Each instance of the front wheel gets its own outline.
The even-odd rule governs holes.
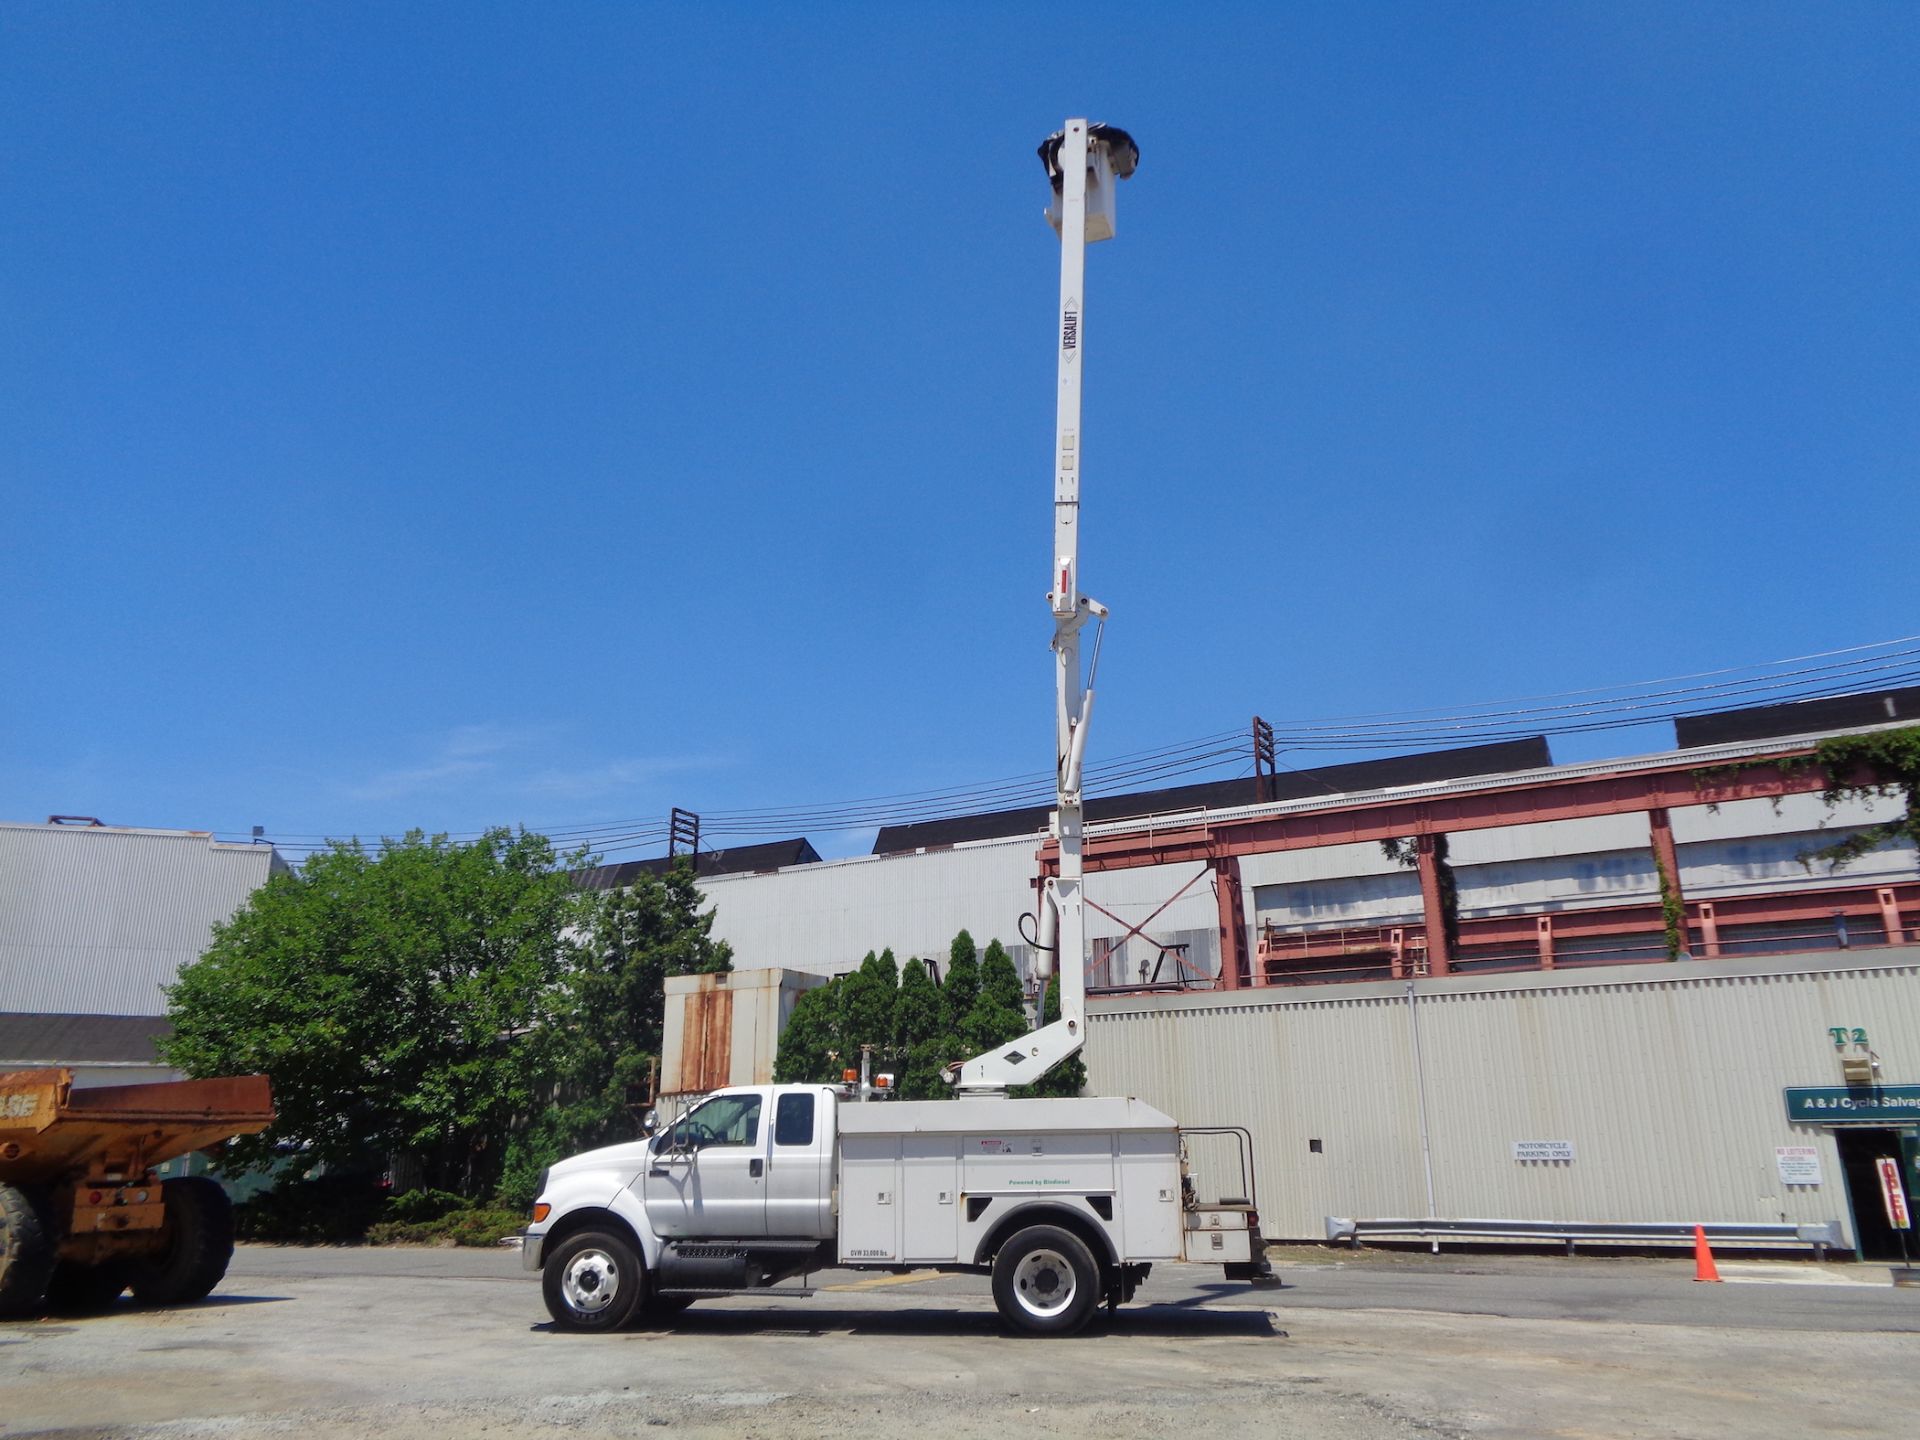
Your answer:
[[[1069,1335],[1083,1327],[1099,1302],[1099,1270],[1084,1241],[1066,1229],[1040,1224],[1018,1232],[1001,1247],[992,1267],[993,1292],[999,1313],[1012,1327],[1032,1334]]]
[[[629,1321],[645,1297],[646,1281],[644,1266],[631,1244],[616,1234],[588,1230],[570,1235],[555,1248],[543,1267],[543,1297],[554,1322],[562,1329],[593,1332],[614,1331]]]
[[[0,1318],[13,1318],[34,1313],[42,1303],[55,1263],[55,1245],[33,1196],[18,1187],[0,1184]]]

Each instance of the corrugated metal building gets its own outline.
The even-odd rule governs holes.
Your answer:
[[[1784,1088],[1844,1086],[1843,1060],[1876,1056],[1883,1083],[1920,1098],[1920,888],[1912,844],[1892,843],[1833,874],[1801,856],[1900,811],[1895,800],[1824,805],[1815,772],[1783,763],[1829,731],[1781,733],[1809,720],[1852,727],[1911,714],[1920,691],[1891,698],[1772,709],[1762,719],[1718,717],[1676,752],[1587,764],[1429,775],[1363,788],[1114,818],[1089,826],[1090,977],[1092,997],[1087,1057],[1095,1091],[1141,1095],[1191,1125],[1243,1123],[1254,1132],[1261,1208],[1272,1234],[1320,1239],[1327,1217],[1623,1222],[1839,1223],[1848,1241],[1880,1254],[1893,1242],[1879,1215],[1868,1151],[1898,1154],[1920,1190],[1920,1126],[1790,1120]],[[890,838],[931,844],[857,859],[701,878],[738,964],[834,974],[873,948],[940,959],[957,929],[1012,942],[1032,901],[1041,835],[1023,812],[1019,833],[992,834],[994,816]],[[1435,958],[1430,856],[1418,872],[1388,856],[1380,840],[1418,833],[1444,835],[1460,931]],[[1221,893],[1227,854],[1240,889]]]
[[[216,842],[205,832],[114,827],[95,824],[0,824],[0,1043],[0,1069],[39,1065],[73,1065],[84,1080],[126,1082],[174,1076],[156,1061],[152,1038],[165,1030],[163,987],[206,949],[214,925],[229,918],[268,877],[289,868],[272,846]]]
[[[1270,1234],[1322,1239],[1325,1218],[1497,1218],[1583,1222],[1842,1222],[1851,1244],[1857,1205],[1878,1199],[1850,1193],[1844,1177],[1857,1142],[1890,1143],[1883,1133],[1789,1121],[1783,1089],[1843,1085],[1834,1028],[1865,1028],[1894,1080],[1920,1081],[1920,950],[1910,946],[1839,955],[1603,967],[1576,972],[1473,976],[1103,999],[1092,1008],[1087,1049],[1091,1089],[1140,1096],[1192,1125],[1244,1124],[1254,1132],[1261,1216]],[[1815,1147],[1820,1183],[1783,1184],[1778,1149]],[[1565,1142],[1567,1160],[1517,1159],[1521,1142]]]

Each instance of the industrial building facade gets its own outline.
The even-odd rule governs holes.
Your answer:
[[[119,827],[58,817],[44,824],[0,823],[0,1070],[55,1065],[74,1068],[78,1084],[125,1083],[180,1077],[158,1061],[154,1040],[166,1032],[164,987],[208,948],[214,924],[228,920],[260,885],[289,867],[270,845],[218,843],[207,832]]]
[[[1920,1187],[1920,871],[1910,842],[1887,844],[1836,872],[1802,857],[1901,811],[1897,798],[1824,804],[1820,769],[1803,763],[1823,735],[1909,723],[1917,695],[1904,692],[1743,721],[1715,716],[1662,754],[1563,767],[1542,762],[1498,770],[1462,751],[1456,774],[1281,799],[1120,815],[1088,826],[1090,1077],[1096,1091],[1140,1095],[1191,1125],[1247,1124],[1254,1137],[1260,1207],[1272,1235],[1321,1239],[1328,1218],[1499,1219],[1581,1222],[1837,1224],[1843,1243],[1869,1255],[1896,1253],[1873,1187],[1872,1159],[1891,1153]],[[835,974],[873,948],[939,960],[957,929],[1014,942],[1047,854],[1043,833],[991,834],[990,816],[930,833],[881,836],[890,853],[701,878],[738,965]],[[1788,1091],[1834,1096],[1828,1110],[1790,1112]]]
[[[1679,951],[1695,958],[1859,947],[1896,941],[1920,905],[1920,875],[1911,843],[1890,844],[1834,872],[1801,857],[1900,810],[1897,798],[1824,805],[1814,771],[1781,775],[1771,762],[1806,750],[1806,740],[1747,742],[1580,765],[1556,766],[1279,802],[1121,819],[1089,827],[1090,987],[1097,992],[1155,986],[1220,988],[1667,960],[1664,892],[1685,909]],[[737,964],[832,974],[851,968],[867,950],[891,946],[899,957],[941,958],[957,929],[1003,940],[1020,961],[1019,918],[1030,910],[1044,834],[1026,833],[842,860],[701,875],[700,886],[717,907],[715,935],[733,945]],[[1436,846],[1418,841],[1444,833],[1458,932],[1445,947],[1433,917]],[[1383,842],[1413,841],[1414,866],[1389,856]],[[1696,778],[1717,770],[1738,773],[1709,785]]]

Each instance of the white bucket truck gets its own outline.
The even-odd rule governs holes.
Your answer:
[[[1139,152],[1125,132],[1075,119],[1040,148],[1054,191],[1047,217],[1062,236],[1054,516],[1050,596],[1056,661],[1057,864],[1042,886],[1036,953],[1043,978],[1057,955],[1062,1018],[950,1070],[953,1100],[864,1102],[825,1085],[722,1089],[651,1138],[589,1152],[548,1169],[522,1248],[525,1268],[542,1272],[545,1301],[556,1323],[568,1329],[613,1330],[640,1313],[664,1314],[705,1295],[812,1293],[777,1283],[828,1266],[900,1271],[922,1268],[989,1273],[1000,1314],[1020,1331],[1053,1335],[1077,1330],[1101,1303],[1124,1304],[1156,1260],[1220,1262],[1229,1279],[1275,1285],[1253,1206],[1251,1138],[1232,1126],[1220,1131],[1240,1145],[1240,1195],[1202,1206],[1189,1179],[1182,1131],[1171,1118],[1134,1098],[1010,1099],[1008,1088],[1030,1084],[1081,1049],[1085,1030],[1081,780],[1093,697],[1092,674],[1081,680],[1080,629],[1108,612],[1079,589],[1078,548],[1084,244],[1113,235],[1116,182],[1133,174]]]
[[[556,1164],[547,1174],[522,1251],[527,1268],[543,1270],[545,1302],[558,1325],[580,1330],[615,1329],[640,1314],[664,1315],[701,1296],[812,1294],[807,1288],[777,1283],[831,1266],[896,1270],[924,1268],[991,1273],[995,1303],[1010,1325],[1033,1333],[1068,1333],[1082,1326],[1100,1303],[1123,1304],[1157,1259],[1222,1263],[1228,1277],[1258,1282],[1271,1276],[1250,1202],[1197,1206],[1184,1176],[1181,1132],[1170,1118],[1135,1098],[1013,1099],[963,1096],[943,1101],[861,1103],[824,1086],[772,1086],[721,1090],[652,1138],[599,1150]]]

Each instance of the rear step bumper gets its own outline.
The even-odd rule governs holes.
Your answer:
[[[1283,1289],[1283,1282],[1274,1271],[1267,1253],[1267,1245],[1256,1224],[1251,1227],[1250,1244],[1252,1258],[1250,1262],[1226,1264],[1223,1268],[1227,1279],[1246,1282],[1255,1289]]]

